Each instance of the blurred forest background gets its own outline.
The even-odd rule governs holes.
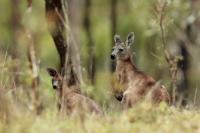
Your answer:
[[[106,109],[111,110],[117,106],[118,102],[114,97],[111,88],[112,72],[110,55],[113,44],[113,37],[115,33],[119,34],[125,39],[127,34],[133,31],[135,34],[135,42],[132,48],[133,54],[133,59],[137,67],[141,70],[151,75],[157,80],[162,82],[168,89],[171,93],[173,87],[171,85],[172,79],[170,75],[171,69],[177,69],[175,78],[177,87],[178,96],[182,105],[188,104],[198,107],[200,102],[200,93],[199,89],[200,85],[199,79],[200,71],[200,64],[199,60],[200,54],[200,12],[199,8],[200,2],[197,0],[166,0],[167,4],[163,12],[162,7],[165,1],[159,0],[68,0],[68,5],[67,12],[70,26],[73,38],[78,46],[78,54],[80,54],[81,68],[83,79],[82,91],[95,100]],[[37,91],[37,96],[43,110],[47,107],[55,108],[56,104],[55,91],[52,89],[51,80],[46,71],[46,67],[54,67],[59,69],[60,63],[59,56],[52,38],[48,29],[47,22],[45,15],[45,1],[39,0],[28,1],[12,0],[0,0],[0,84],[7,93],[12,92],[19,93],[17,100],[21,101],[29,107],[28,100],[31,96],[25,93],[33,88]],[[176,63],[174,65],[167,62],[164,51],[166,48],[173,58],[174,57]],[[32,58],[36,65],[30,63],[30,55],[36,55]],[[32,85],[36,77],[36,86]],[[163,38],[166,45],[164,50],[163,43]],[[164,33],[162,35],[162,28]]]

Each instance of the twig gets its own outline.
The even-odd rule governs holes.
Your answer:
[[[163,46],[165,59],[169,66],[170,75],[171,79],[172,94],[172,103],[174,106],[176,102],[176,98],[177,84],[177,75],[178,67],[177,65],[181,58],[179,57],[174,56],[170,54],[171,53],[167,50],[166,46],[167,44],[165,39],[164,24],[164,14],[166,10],[167,6],[167,2],[168,1],[164,0],[162,1],[157,5],[156,10],[158,14],[159,12],[159,22],[161,33],[162,44]]]

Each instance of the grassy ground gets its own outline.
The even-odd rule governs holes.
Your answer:
[[[200,132],[200,115],[199,111],[193,110],[178,109],[173,107],[169,107],[165,104],[161,104],[156,107],[148,103],[144,102],[125,112],[120,112],[110,111],[106,113],[104,117],[86,115],[85,117],[63,117],[58,115],[56,108],[46,109],[39,115],[35,115],[35,114],[32,110],[26,111],[17,109],[14,104],[15,108],[8,107],[3,110],[1,109],[0,129],[0,133],[124,133],[132,132],[151,133],[159,132],[172,133],[181,133],[186,132],[190,133],[195,132]],[[2,111],[8,111],[6,112],[2,116]]]
[[[50,84],[50,80],[48,85],[43,82],[39,89],[40,96],[38,104],[43,106],[41,106],[42,111],[36,115],[31,99],[29,83],[30,82],[27,75],[28,72],[24,71],[21,75],[22,79],[19,80],[23,81],[16,89],[13,85],[13,77],[10,68],[9,63],[10,65],[9,59],[1,64],[0,65],[1,70],[0,79],[0,133],[130,133],[134,132],[147,133],[153,133],[157,132],[166,133],[181,133],[186,132],[190,133],[195,132],[200,132],[200,111],[196,110],[193,108],[187,110],[168,106],[162,102],[159,106],[150,105],[152,104],[145,102],[139,104],[133,108],[127,111],[120,110],[118,106],[109,104],[104,107],[105,115],[101,117],[97,116],[86,115],[85,117],[81,116],[73,117],[60,116],[57,111],[55,94],[52,90]],[[27,70],[25,67],[24,70]]]

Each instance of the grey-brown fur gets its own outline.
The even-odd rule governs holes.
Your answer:
[[[134,40],[134,33],[132,32],[128,34],[127,39],[124,43],[121,39],[119,35],[115,35],[114,37],[115,45],[112,50],[111,57],[111,59],[116,59],[117,61],[115,73],[117,81],[120,85],[122,91],[120,97],[116,97],[122,100],[122,103],[125,109],[133,106],[136,103],[142,99],[144,99],[150,92],[151,94],[151,99],[154,103],[158,103],[162,101],[164,101],[168,103],[170,102],[170,98],[168,93],[165,87],[157,82],[150,76],[141,71],[138,70],[134,64],[131,58],[130,46],[133,44]]]
[[[53,87],[57,92],[59,98],[60,110],[63,113],[65,113],[69,115],[80,114],[88,113],[97,114],[103,114],[103,113],[100,107],[96,102],[82,94],[79,93],[75,91],[75,88],[66,88],[62,89],[62,80],[63,78],[55,69],[51,68],[47,68],[47,70],[49,74],[52,78],[52,85]]]

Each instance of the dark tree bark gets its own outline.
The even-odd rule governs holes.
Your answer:
[[[84,17],[84,25],[86,32],[88,40],[88,65],[87,63],[88,67],[88,74],[92,84],[94,84],[95,78],[95,72],[96,68],[95,67],[96,61],[94,43],[92,36],[91,26],[91,22],[90,17],[91,19],[90,15],[91,17],[91,0],[85,0],[85,4]]]
[[[72,86],[76,86],[77,89],[80,89],[80,84],[82,80],[80,62],[79,52],[78,52],[76,43],[75,43],[71,34],[68,18],[67,9],[67,1],[65,0],[45,0],[46,16],[48,24],[49,30],[53,39],[60,57],[60,71],[64,78],[63,86],[67,86],[69,88]]]
[[[32,0],[27,0],[27,6],[28,8],[32,6]]]
[[[111,15],[110,13],[111,17],[111,39],[112,47],[114,45],[113,40],[114,35],[116,34],[117,28],[117,0],[111,0],[110,6],[111,12],[110,10]],[[115,70],[115,64],[116,66],[115,62],[112,61],[111,64],[110,68],[112,72]]]
[[[182,96],[180,98],[181,102],[180,100],[181,103],[179,103],[183,106],[186,106],[187,105],[188,91],[188,86],[189,88],[188,81],[188,77],[189,61],[189,54],[187,48],[186,48],[184,43],[186,42],[180,41],[179,43],[180,53],[183,58],[183,60],[180,60],[178,63],[178,68],[179,74],[180,72],[182,76],[181,79],[176,79],[179,81],[177,85],[178,87],[178,92],[180,95],[178,96]]]
[[[65,22],[62,21],[65,21],[63,15],[64,17],[64,13],[62,8],[62,4],[61,0],[55,1],[57,0],[45,0],[46,8],[46,13],[47,21],[49,26],[49,30],[53,39],[59,55],[60,57],[60,71],[64,68],[65,62],[65,54],[67,50],[67,41],[65,36],[64,33],[65,32],[64,29],[65,25],[64,27]]]

